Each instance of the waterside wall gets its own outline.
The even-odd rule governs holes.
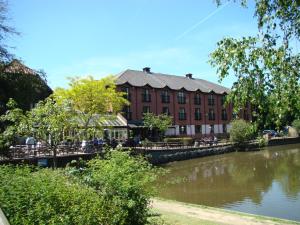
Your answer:
[[[202,157],[227,153],[238,151],[256,151],[260,150],[260,146],[256,143],[252,143],[243,147],[239,147],[231,145],[219,146],[219,145],[207,147],[203,148],[204,147],[194,148],[185,148],[174,150],[175,149],[169,150],[170,149],[162,150],[146,150],[144,153],[151,163],[156,164],[162,164],[175,161],[179,161]],[[300,143],[300,136],[295,138],[278,138],[272,139],[268,141],[267,146],[274,146]]]

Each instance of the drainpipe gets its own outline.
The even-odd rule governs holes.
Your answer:
[[[205,132],[205,137],[206,135],[206,121],[207,115],[206,108],[206,104],[205,100],[206,98],[206,94],[204,94],[203,103],[204,101],[204,118]]]

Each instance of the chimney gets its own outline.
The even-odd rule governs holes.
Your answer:
[[[151,68],[149,67],[144,67],[143,70],[143,72],[147,73],[151,73]]]
[[[186,77],[187,78],[192,79],[192,75],[193,74],[189,73],[185,75]]]

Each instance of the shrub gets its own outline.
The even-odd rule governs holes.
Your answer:
[[[110,224],[145,224],[148,216],[148,207],[150,199],[153,196],[155,188],[153,183],[159,174],[157,169],[154,169],[146,160],[141,157],[131,157],[128,152],[112,151],[104,160],[94,159],[90,161],[79,179],[95,189],[96,189],[103,203],[104,211],[108,218],[110,218]]]
[[[33,171],[28,167],[22,167],[2,166],[0,169],[0,205],[11,225],[12,224],[67,224],[104,224],[106,217],[102,209],[103,205],[95,190],[84,185],[69,181],[67,177],[60,171],[55,171],[48,169]]]
[[[231,122],[230,137],[230,141],[231,141],[238,145],[242,145],[249,141],[253,138],[253,129],[250,123],[249,123],[244,120],[238,119],[239,120],[234,120]]]
[[[260,148],[265,147],[267,145],[268,141],[266,138],[262,137],[258,137],[257,140],[258,144]]]
[[[296,130],[298,133],[299,135],[300,133],[300,119],[296,119],[298,120],[294,120],[292,124],[292,125]]]

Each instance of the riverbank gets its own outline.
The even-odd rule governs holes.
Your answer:
[[[212,225],[219,224],[231,224],[247,225],[245,224],[260,225],[265,224],[269,225],[290,224],[300,224],[300,222],[293,221],[270,217],[256,215],[244,213],[216,208],[199,205],[185,203],[169,200],[155,198],[152,201],[151,207],[156,215],[160,216],[162,220],[168,224],[177,225],[183,225],[187,224],[191,225],[202,224]]]
[[[216,145],[208,146],[201,146],[197,147],[191,146],[184,146],[180,148],[157,148],[147,149],[140,148],[138,152],[143,152],[143,154],[147,156],[148,160],[153,164],[157,165],[172,162],[204,157],[207,156],[218,155],[238,151],[259,151],[261,148],[257,142],[250,143],[243,148],[241,147],[237,148],[237,147],[229,143],[225,143]],[[296,144],[300,143],[300,137],[291,138],[293,137],[286,138],[278,138],[270,139],[264,147],[273,146],[287,145],[292,144]]]

